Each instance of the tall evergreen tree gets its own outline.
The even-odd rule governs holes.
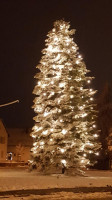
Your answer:
[[[46,39],[46,48],[42,51],[43,55],[37,68],[41,71],[34,76],[37,80],[37,84],[34,89],[33,93],[36,94],[36,98],[34,100],[34,105],[33,107],[36,114],[34,118],[35,122],[31,135],[34,139],[32,151],[32,158],[31,163],[35,164],[43,169],[47,170],[48,168],[65,166],[67,168],[73,167],[78,170],[94,163],[96,157],[99,153],[98,152],[100,145],[98,142],[98,137],[97,130],[95,122],[96,118],[96,114],[94,101],[93,97],[96,92],[92,88],[88,87],[93,77],[87,76],[88,71],[86,68],[86,66],[78,52],[78,48],[76,44],[73,40],[73,35],[75,32],[75,30],[69,30],[70,26],[69,23],[62,20],[54,22],[54,27],[48,34],[48,39]]]

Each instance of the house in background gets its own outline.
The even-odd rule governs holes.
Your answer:
[[[7,133],[3,123],[1,119],[0,120],[0,162],[6,162],[7,154]]]
[[[31,129],[15,128],[7,128],[8,138],[8,144],[7,149],[9,160],[20,162],[28,162],[28,161],[30,158],[30,152],[32,145],[33,142],[31,137],[30,136]]]

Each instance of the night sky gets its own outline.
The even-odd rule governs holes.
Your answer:
[[[44,47],[47,33],[53,28],[53,22],[56,20],[63,19],[70,22],[72,28],[76,29],[75,40],[79,48],[79,52],[83,57],[87,67],[87,69],[91,70],[91,76],[95,76],[95,80],[92,83],[92,87],[98,90],[99,94],[102,90],[106,81],[108,81],[111,85],[112,75],[112,26],[112,0],[6,0],[1,0],[0,3],[0,104],[6,103],[17,99],[21,102],[9,106],[0,108],[0,118],[2,118],[6,127],[20,127],[26,128],[30,127],[34,124],[33,120],[34,112],[32,108],[34,96],[31,94],[36,82],[37,81],[33,78],[37,71],[36,66],[38,64],[41,57],[41,51]]]

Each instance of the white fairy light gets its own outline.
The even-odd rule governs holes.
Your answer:
[[[36,146],[37,144],[37,142],[35,142],[34,141],[33,146]]]
[[[54,95],[55,93],[56,92],[51,92],[51,95]]]
[[[65,83],[59,83],[59,87],[61,88],[65,86]]]
[[[82,58],[82,56],[80,55],[78,55],[78,58]]]
[[[39,87],[41,84],[40,80],[38,83]]]
[[[91,92],[94,90],[90,89],[90,93]]]
[[[99,152],[97,152],[94,154],[98,156],[99,154]]]
[[[51,133],[54,129],[52,128],[50,129]]]
[[[43,135],[47,135],[48,131],[49,130],[46,130],[42,132]]]
[[[44,145],[44,141],[42,141],[41,140],[40,145]]]
[[[76,60],[76,64],[79,64],[81,62],[78,60]]]
[[[58,100],[58,102],[59,104],[61,100]]]
[[[92,101],[93,99],[91,96],[90,100]]]
[[[60,150],[63,154],[65,151],[64,149],[60,149]]]
[[[80,106],[79,109],[82,110],[83,110],[83,106]]]
[[[73,47],[71,48],[75,50],[77,48],[75,46],[71,46]]]
[[[96,134],[92,135],[96,138],[99,136]]]
[[[52,31],[55,32],[55,28],[53,28]]]
[[[44,117],[45,117],[50,114],[48,112],[44,112]]]
[[[62,130],[62,134],[66,135],[65,134],[68,132],[66,131],[68,130],[64,129]]]
[[[56,69],[56,65],[52,65],[53,68]]]
[[[93,128],[96,128],[96,126],[97,125],[93,124]]]
[[[37,127],[36,124],[33,128],[33,130],[37,132],[43,129],[41,128],[43,127]]]
[[[70,98],[73,98],[74,96],[75,95],[70,95]]]
[[[36,135],[32,135],[33,138],[36,138]]]
[[[61,159],[61,163],[65,165],[66,165],[67,161],[66,163],[66,160],[63,159],[62,161]]]
[[[58,38],[56,37],[55,36],[54,41],[58,41]]]
[[[82,118],[87,116],[87,113],[83,113],[82,116]]]
[[[90,83],[92,81],[88,80],[87,79],[87,83]]]

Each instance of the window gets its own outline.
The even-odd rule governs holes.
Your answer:
[[[5,143],[5,137],[2,137],[1,135],[0,139],[0,143],[3,144]]]
[[[1,151],[1,158],[3,158],[4,153],[5,152]]]

